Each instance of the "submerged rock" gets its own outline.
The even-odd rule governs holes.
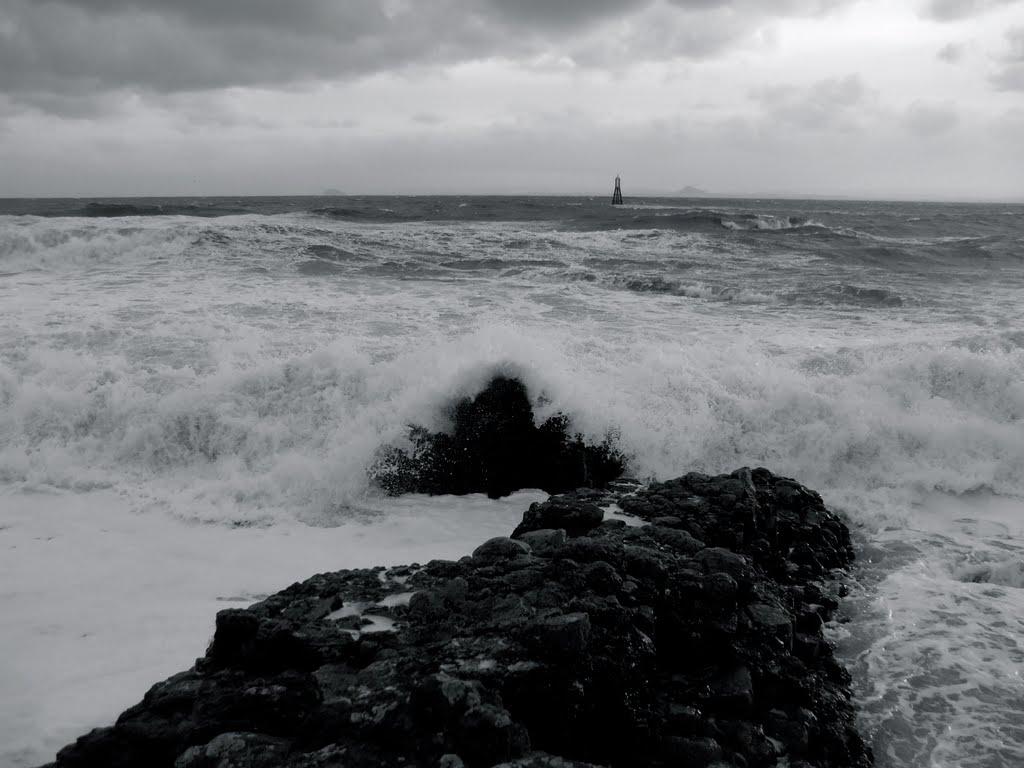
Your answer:
[[[410,428],[411,451],[391,446],[385,448],[371,471],[372,479],[388,493],[462,494],[484,492],[494,499],[524,488],[539,488],[549,493],[560,493],[581,487],[603,487],[623,474],[625,456],[616,449],[609,438],[599,445],[587,444],[580,434],[570,435],[568,418],[558,413],[536,427],[531,403],[525,385],[518,379],[499,375],[492,378],[485,388],[473,398],[465,397],[451,404],[445,413],[452,427],[446,432],[432,432],[418,425]]]
[[[690,475],[619,498],[620,506],[651,524],[636,528],[600,522],[592,492],[570,493],[526,513],[517,538],[494,538],[458,562],[434,561],[423,567],[342,571],[314,576],[244,610],[221,611],[208,652],[192,669],[158,684],[110,727],[95,730],[60,752],[54,766],[132,766],[190,768],[369,768],[373,766],[569,768],[732,765],[764,768],[782,763],[827,768],[867,768],[872,756],[855,729],[849,675],[836,661],[820,627],[838,605],[838,578],[852,559],[848,530],[811,491],[764,469],[719,476]]]

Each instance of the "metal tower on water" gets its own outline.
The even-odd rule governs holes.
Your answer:
[[[613,205],[623,205],[623,199],[620,184],[620,177],[617,175],[615,178],[615,183],[613,195],[612,200]]]

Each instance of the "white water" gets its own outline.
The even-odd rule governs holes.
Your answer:
[[[819,489],[866,537],[864,593],[849,605],[855,619],[837,630],[854,672],[881,766],[1017,765],[1024,751],[1020,711],[1021,526],[1024,491],[1024,346],[1013,291],[965,289],[964,312],[876,307],[853,313],[714,299],[710,294],[639,294],[596,283],[526,271],[419,274],[385,265],[370,244],[386,235],[388,253],[411,260],[415,249],[485,249],[511,238],[553,241],[580,263],[603,254],[649,254],[652,246],[632,233],[555,233],[511,225],[365,227],[289,217],[242,217],[201,223],[190,219],[4,220],[0,264],[0,570],[5,621],[0,640],[0,764],[33,765],[86,728],[108,723],[155,681],[186,666],[205,649],[216,609],[279,589],[319,570],[458,556],[513,526],[530,500],[378,499],[366,490],[365,471],[379,445],[397,438],[410,420],[433,425],[446,398],[475,389],[498,366],[522,375],[546,412],[564,410],[593,438],[615,429],[639,476],[665,478],[693,469],[715,472],[760,464]],[[307,246],[326,241],[360,254],[382,273],[312,270]],[[686,235],[656,247],[699,261],[708,258],[702,238]],[[759,295],[763,285],[738,286]]]

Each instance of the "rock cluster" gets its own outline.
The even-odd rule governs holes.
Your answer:
[[[836,662],[822,631],[840,604],[842,570],[853,558],[848,530],[811,490],[759,468],[717,477],[693,474],[642,489],[623,483],[606,493],[586,489],[530,506],[512,537],[492,539],[458,562],[436,561],[424,565],[318,574],[244,610],[222,610],[207,654],[191,669],[156,685],[111,727],[95,730],[60,752],[54,766],[173,766],[177,768],[367,768],[380,766],[565,768],[658,766],[766,768],[785,758],[790,767],[869,767],[872,755],[855,730],[847,671]],[[616,501],[626,515],[606,515]]]
[[[626,457],[614,447],[610,438],[597,445],[586,443],[580,434],[571,435],[568,417],[558,413],[535,427],[533,408],[525,385],[519,379],[497,375],[474,397],[462,398],[448,405],[445,415],[451,426],[448,431],[433,432],[421,426],[410,427],[409,437],[412,447],[408,450],[393,446],[385,447],[371,472],[372,479],[388,493],[464,494],[478,492],[497,498],[523,488],[539,488],[549,493],[560,493],[581,487],[602,487],[622,474]]]

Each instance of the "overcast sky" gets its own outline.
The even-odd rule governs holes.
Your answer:
[[[0,5],[0,196],[307,194],[333,187],[352,193],[607,193],[617,172],[626,191],[677,190],[687,185],[728,193],[1024,199],[1024,0],[1,0]]]

